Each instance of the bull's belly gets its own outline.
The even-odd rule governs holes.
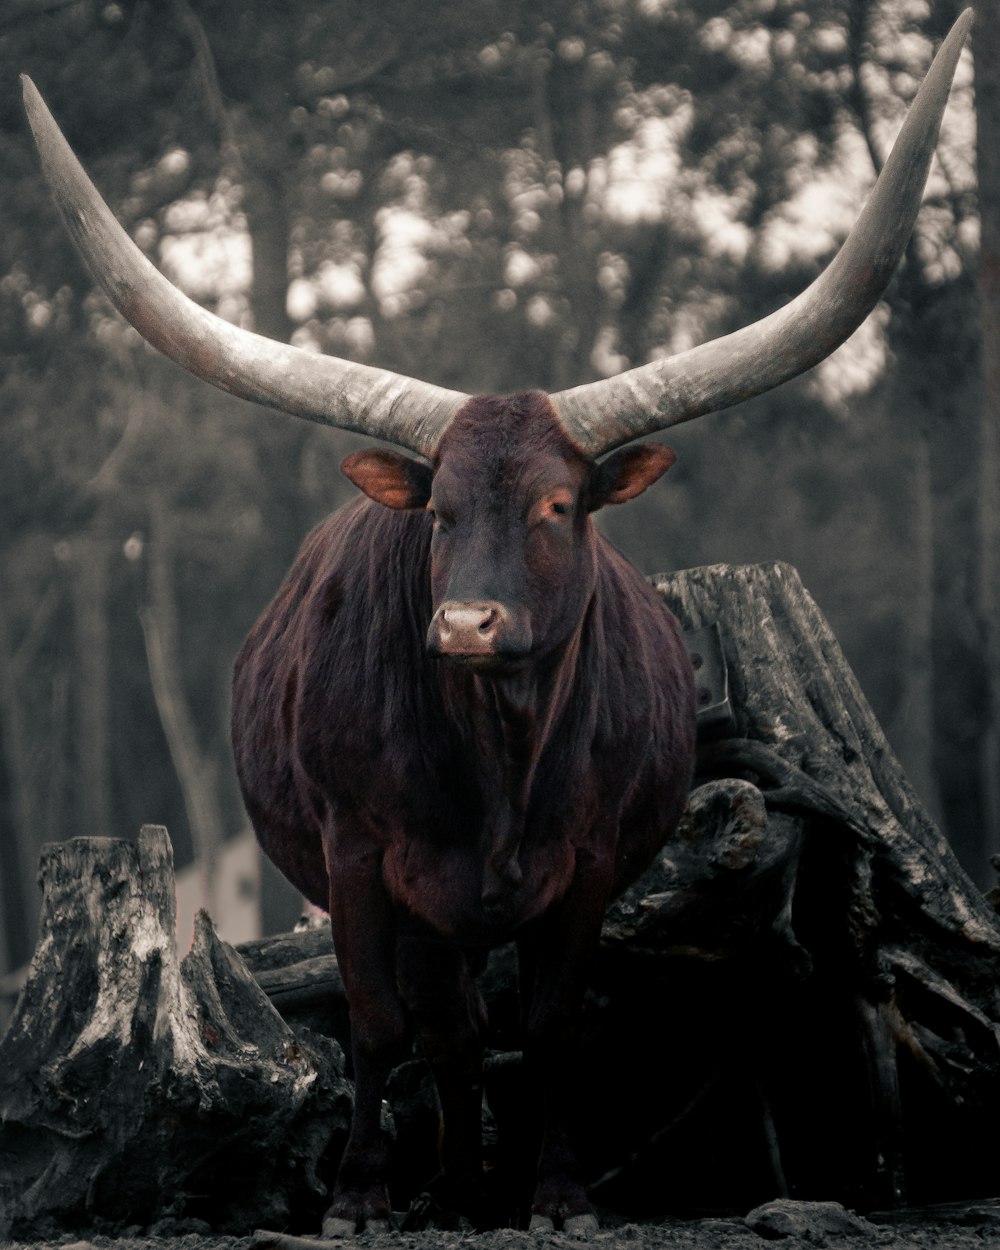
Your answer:
[[[486,871],[483,857],[471,849],[416,842],[388,849],[383,861],[383,879],[393,902],[443,936],[466,946],[494,946],[509,940],[521,928],[539,916],[565,893],[574,874],[575,854],[568,842],[539,848],[522,848],[520,863],[522,874],[520,882],[506,884],[498,894],[494,888],[491,902],[485,902]]]

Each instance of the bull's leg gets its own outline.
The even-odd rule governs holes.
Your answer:
[[[418,1030],[422,1048],[435,1078],[441,1107],[440,1172],[430,1190],[435,1208],[432,1217],[437,1223],[456,1224],[465,1219],[479,1227],[483,1220],[481,1115],[482,1111],[484,1007],[463,951],[440,940],[416,935],[401,936],[398,948],[398,978],[400,989]]]
[[[579,865],[572,885],[564,899],[538,922],[519,944],[525,1034],[523,1059],[529,1105],[541,1113],[542,1127],[536,1186],[532,1203],[531,1227],[542,1231],[558,1226],[575,1235],[588,1235],[599,1227],[587,1195],[570,1131],[579,1097],[578,1024],[588,969],[599,938],[602,920],[611,878],[597,861]]]
[[[331,1204],[323,1219],[323,1236],[350,1236],[364,1228],[388,1228],[392,1217],[386,1187],[389,1148],[381,1123],[382,1102],[387,1079],[393,1067],[400,1061],[406,1038],[405,1014],[395,983],[396,921],[381,878],[381,855],[359,829],[346,830],[339,825],[323,836],[330,884],[329,906],[335,949],[349,1004],[355,1087],[355,1102],[350,1134],[341,1160]]]

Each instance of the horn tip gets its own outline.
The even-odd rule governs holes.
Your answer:
[[[955,36],[954,37],[963,43],[975,18],[975,8],[971,6],[963,10],[955,21],[949,33]]]
[[[37,134],[38,121],[45,116],[48,110],[40,93],[30,76],[23,72],[20,76],[22,91],[23,105],[31,128]]]

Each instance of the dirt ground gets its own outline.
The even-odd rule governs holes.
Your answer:
[[[485,1233],[428,1231],[417,1233],[362,1233],[351,1241],[316,1241],[317,1250],[355,1245],[364,1250],[508,1250],[602,1250],[658,1250],[665,1246],[681,1250],[761,1250],[775,1242],[784,1250],[813,1250],[821,1246],[850,1248],[877,1247],[885,1250],[979,1250],[992,1246],[1000,1250],[1000,1199],[969,1206],[918,1213],[901,1213],[888,1222],[884,1216],[876,1216],[877,1223],[859,1218],[835,1204],[776,1202],[752,1212],[745,1218],[671,1220],[604,1227],[585,1242],[559,1232],[533,1233],[504,1229]],[[218,1237],[207,1230],[180,1232],[194,1222],[187,1221],[173,1230],[174,1235],[135,1237],[90,1236],[85,1239],[68,1234],[55,1243],[6,1243],[2,1250],[252,1250],[266,1245],[257,1237]]]

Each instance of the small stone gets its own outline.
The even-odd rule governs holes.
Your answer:
[[[835,1202],[809,1202],[786,1199],[779,1199],[761,1205],[747,1214],[745,1221],[749,1228],[765,1239],[779,1239],[798,1237],[821,1245],[828,1236],[876,1236],[878,1231],[874,1225]]]
[[[148,1236],[153,1237],[172,1238],[175,1234],[178,1221],[175,1217],[166,1216],[161,1218],[149,1227],[148,1232]]]

